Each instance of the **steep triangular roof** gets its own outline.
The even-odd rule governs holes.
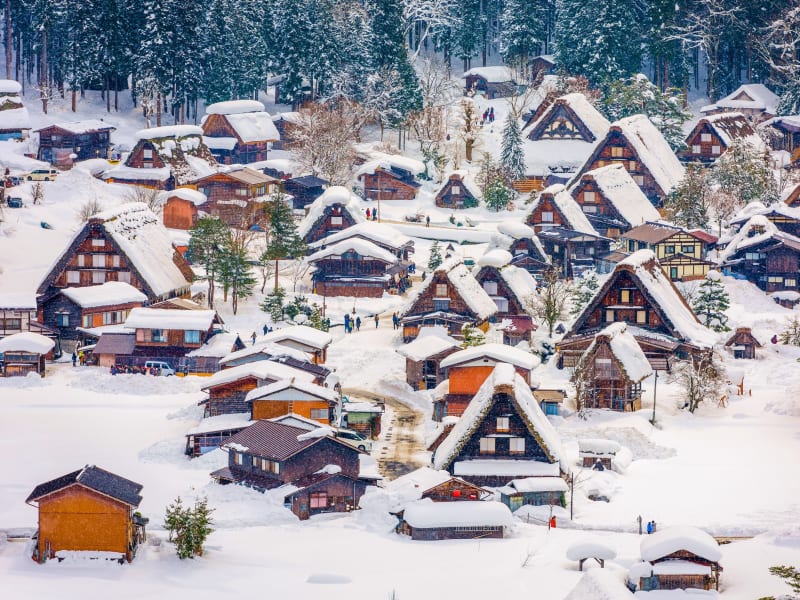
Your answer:
[[[490,376],[486,379],[470,402],[462,416],[435,452],[433,458],[433,468],[441,470],[449,468],[469,440],[489,413],[500,393],[506,393],[511,397],[513,405],[526,426],[530,434],[538,443],[550,464],[558,463],[562,473],[568,473],[568,463],[562,447],[560,438],[532,395],[530,387],[520,375],[516,373],[513,366],[507,363],[501,363],[496,365]]]
[[[630,227],[635,227],[649,221],[658,220],[661,216],[621,164],[610,164],[584,173],[581,177],[571,188],[571,192],[576,195],[579,189],[589,180],[593,180],[604,197],[627,223]]]
[[[304,239],[312,232],[333,206],[337,204],[341,206],[343,211],[347,213],[354,224],[366,222],[361,210],[361,199],[345,187],[341,186],[331,186],[307,207],[308,213],[298,227],[298,234]]]
[[[553,126],[559,119],[567,119],[580,134],[583,141],[590,143],[598,141],[605,136],[610,126],[610,122],[580,93],[572,93],[558,98],[540,115],[538,119],[529,125],[523,133],[524,136],[533,141],[539,140],[544,132]]]
[[[704,106],[699,111],[703,113],[721,109],[740,110],[746,109],[763,111],[770,114],[775,114],[777,105],[780,98],[764,85],[759,83],[742,84],[734,92],[712,104]]]
[[[491,271],[495,271],[505,284],[508,291],[514,298],[519,306],[526,308],[526,299],[536,292],[537,285],[536,281],[528,271],[519,267],[509,264],[513,257],[506,251],[498,248],[489,251],[480,259],[473,271],[478,282],[482,284],[485,276]],[[490,260],[496,256],[502,256],[503,263]]]
[[[594,339],[579,360],[579,364],[591,358],[599,344],[607,344],[612,352],[613,358],[618,367],[632,383],[639,383],[652,373],[652,368],[644,353],[633,335],[627,331],[626,323],[618,322],[608,326],[596,334]]]
[[[550,258],[546,253],[538,237],[532,228],[523,222],[510,220],[499,223],[497,227],[499,233],[492,237],[489,248],[500,248],[510,252],[511,247],[515,241],[523,239],[529,241],[530,245],[538,256],[532,257],[549,264]]]
[[[769,241],[773,241],[777,244],[782,244],[800,253],[800,238],[779,230],[775,224],[768,219],[766,215],[758,214],[751,217],[741,228],[719,255],[720,262],[724,263],[734,258],[736,254],[744,250]]]
[[[543,190],[533,204],[529,214],[532,214],[545,199],[551,199],[556,209],[559,213],[564,221],[563,228],[600,237],[600,235],[590,223],[580,206],[574,199],[565,186],[561,184],[554,184]]]
[[[761,137],[757,134],[746,116],[738,112],[725,112],[701,118],[686,138],[688,144],[706,125],[711,128],[727,149],[735,139],[742,139],[750,145],[754,150],[763,152],[766,147]]]
[[[595,309],[599,307],[609,292],[614,289],[621,274],[627,273],[642,293],[650,302],[652,308],[657,314],[672,338],[703,348],[711,348],[716,340],[716,336],[700,323],[693,311],[673,283],[664,273],[652,250],[639,250],[617,264],[614,271],[579,315],[565,339],[573,336],[580,332]]]

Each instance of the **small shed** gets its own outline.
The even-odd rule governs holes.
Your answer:
[[[743,327],[739,327],[731,337],[725,342],[725,348],[730,352],[732,352],[735,359],[754,359],[756,356],[756,349],[764,347],[755,337],[752,333],[751,328]]]
[[[557,416],[560,412],[560,407],[566,397],[566,391],[562,389],[551,389],[539,388],[532,391],[534,396],[544,414],[550,416]]]
[[[45,373],[45,359],[52,359],[52,355],[55,344],[54,340],[39,334],[31,332],[22,332],[5,337],[0,342],[0,355],[2,359],[2,373],[4,377],[24,376],[31,372],[36,373],[43,377]]]
[[[188,230],[196,225],[199,217],[199,209],[207,203],[208,199],[205,194],[192,188],[183,187],[167,192],[162,192],[163,209],[162,220],[165,227],[175,229]]]
[[[717,541],[709,534],[695,527],[679,526],[660,531],[642,538],[640,549],[642,559],[651,565],[649,572],[636,565],[639,577],[635,582],[642,591],[684,589],[719,590],[719,578],[723,569],[719,563],[722,554]]]
[[[406,382],[415,390],[422,390],[433,389],[442,382],[445,378],[440,366],[442,360],[461,349],[459,341],[449,336],[444,328],[435,326],[421,328],[418,337],[410,343],[397,349],[397,352],[406,358]]]
[[[381,431],[381,419],[385,409],[385,405],[381,402],[377,403],[364,401],[362,402],[348,402],[342,403],[342,412],[343,426],[362,434],[372,439],[377,439]]]
[[[502,66],[492,66],[488,67],[479,67],[473,68],[465,72],[462,77],[465,79],[465,94],[472,93],[482,93],[489,99],[501,98],[511,96],[516,89],[516,80],[510,68]]]
[[[590,468],[597,467],[598,463],[605,469],[611,469],[616,455],[622,451],[622,446],[614,440],[602,439],[579,439],[578,442],[580,463],[583,467]]]
[[[497,501],[475,502],[436,502],[426,499],[408,505],[405,509],[400,532],[411,536],[412,540],[421,540],[428,541],[454,539],[503,538],[505,529],[513,524],[513,516],[507,506]]]
[[[252,424],[249,413],[233,413],[204,418],[197,426],[189,430],[186,435],[186,445],[185,454],[191,458],[197,457],[217,449],[231,437]]]
[[[565,495],[568,489],[566,482],[561,477],[553,476],[543,476],[541,477],[530,477],[512,480],[509,484],[500,488],[501,502],[509,507],[511,511],[515,511],[525,505],[538,506],[566,506]]]
[[[451,173],[446,181],[438,192],[435,198],[435,204],[440,207],[456,209],[461,209],[477,207],[483,195],[480,189],[474,180],[471,174],[463,170],[458,170]]]
[[[134,332],[127,333],[111,332],[102,334],[93,351],[93,356],[97,358],[99,367],[111,367],[115,365],[118,357],[128,357],[133,355],[136,342],[136,336]]]
[[[287,179],[283,182],[283,187],[286,193],[292,196],[293,208],[298,209],[303,209],[323,194],[325,189],[330,184],[327,180],[311,175],[304,176]]]
[[[616,550],[608,544],[601,540],[596,540],[590,539],[574,543],[567,549],[566,555],[569,560],[577,561],[579,565],[579,570],[582,571],[585,561],[589,559],[594,559],[603,569],[606,560],[613,560],[616,556]]]
[[[482,487],[468,482],[458,477],[451,477],[446,480],[431,487],[422,492],[421,497],[430,499],[435,502],[472,501],[478,501],[491,499],[492,491]]]

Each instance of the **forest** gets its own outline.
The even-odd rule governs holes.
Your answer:
[[[184,0],[5,0],[3,9],[6,76],[38,91],[45,112],[49,98],[71,95],[74,111],[77,97],[87,90],[101,90],[109,111],[118,108],[119,91],[130,88],[134,100],[146,110],[171,113],[177,122],[196,118],[198,103],[253,97],[270,83],[281,82],[281,102],[296,104],[306,99],[340,97],[359,103],[383,96],[398,123],[422,107],[422,96],[415,66],[420,56],[436,55],[448,70],[503,63],[522,68],[537,54],[554,54],[559,73],[584,76],[593,87],[602,88],[641,71],[662,89],[695,90],[713,100],[733,91],[741,82],[763,82],[782,95],[780,114],[800,113],[800,7],[789,0],[215,0],[200,2]]]

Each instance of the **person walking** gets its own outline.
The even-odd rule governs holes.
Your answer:
[[[369,220],[370,220],[371,214],[370,208],[367,208],[366,211],[366,219]]]
[[[355,322],[356,327],[356,331],[360,331],[361,320],[359,315],[358,317],[357,315]]]
[[[262,330],[264,335],[266,335],[269,331],[269,329],[267,325],[265,323]]]
[[[73,351],[71,359],[72,359],[72,366],[75,367],[77,363],[77,353],[74,351]]]
[[[379,316],[377,312],[374,316],[374,320],[376,329],[379,327]]]
[[[647,535],[652,534],[653,530],[653,522],[651,521],[650,520],[647,524],[646,529]]]
[[[429,228],[430,226],[430,216],[428,215],[426,215],[426,227]]]
[[[344,321],[345,333],[350,333],[350,317],[349,313],[345,313],[344,317]]]
[[[251,337],[253,345],[255,345],[256,339],[257,339],[257,335],[254,330],[251,335]]]
[[[84,366],[85,362],[85,355],[83,351],[79,351],[81,352],[78,352],[78,356],[79,364],[82,366]]]

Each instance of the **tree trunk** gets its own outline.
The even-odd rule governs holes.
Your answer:
[[[12,36],[11,13],[11,0],[6,0],[5,7],[5,23],[6,27],[5,32],[6,69],[6,78],[11,80],[12,56],[12,41],[11,36]]]
[[[42,48],[39,69],[39,73],[40,95],[42,103],[43,113],[47,115],[48,101],[48,80],[47,57],[47,29],[42,29]]]
[[[468,162],[472,162],[473,141],[467,140],[465,143],[465,157]]]
[[[275,265],[274,286],[274,290],[277,294],[277,292],[279,288],[279,278],[278,274],[279,266],[279,259],[275,258]]]
[[[118,77],[115,73],[114,80],[114,106],[115,112],[119,112],[119,96],[118,91],[119,93],[118,86]]]
[[[111,109],[110,78],[111,78],[110,74],[106,74],[104,78],[104,82],[106,103],[107,112],[110,113]]]
[[[162,121],[162,109],[161,96],[161,92],[159,91],[156,98],[156,120],[157,126],[161,127]]]

